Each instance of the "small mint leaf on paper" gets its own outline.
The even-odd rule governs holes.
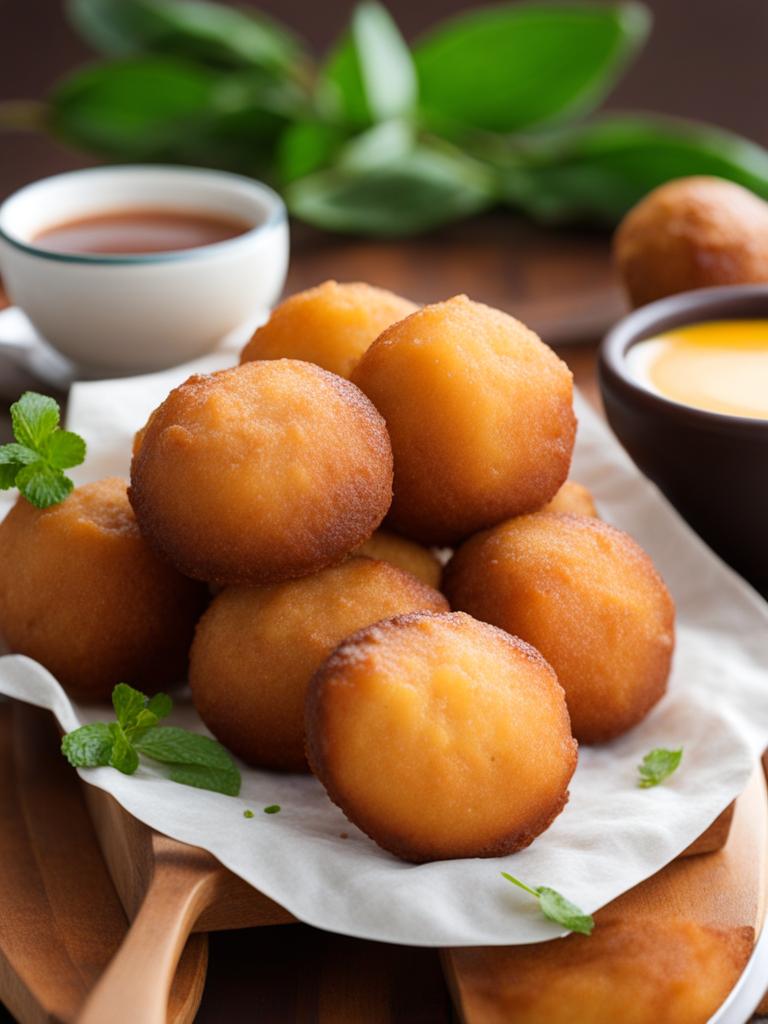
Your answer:
[[[245,809],[243,812],[243,817],[247,819],[251,819],[254,818],[254,814],[253,810],[249,809]]]
[[[171,765],[169,776],[174,782],[231,796],[239,796],[241,781],[239,772],[234,764],[230,769],[220,769],[198,764]]]
[[[60,412],[58,404],[54,399],[34,392],[25,392],[18,401],[11,405],[12,429],[17,442],[38,451],[51,434],[57,429],[60,418]]]
[[[647,753],[638,767],[639,778],[638,783],[639,788],[650,788],[660,784],[676,771],[681,762],[683,754],[683,747],[676,750],[661,748],[656,748]]]
[[[549,887],[543,886],[532,888],[512,875],[501,871],[502,876],[508,881],[537,899],[542,913],[547,919],[559,924],[573,932],[590,935],[594,927],[594,920],[592,916],[586,914],[578,907],[555,890]]]
[[[86,452],[86,445],[84,440],[74,432],[63,430],[56,430],[47,440],[44,444],[44,451],[51,466],[62,470],[80,465],[84,461]]]
[[[139,764],[138,754],[119,723],[111,723],[109,727],[112,735],[113,743],[109,764],[124,774],[131,775],[135,773]]]
[[[279,813],[281,810],[281,806],[277,804],[273,804],[268,806],[264,808],[264,813],[270,815]]]
[[[15,485],[26,499],[33,505],[39,508],[44,509],[59,503],[65,499],[73,489],[73,482],[60,470],[53,468],[41,460],[24,466],[16,474]]]
[[[232,795],[239,793],[241,779],[239,770],[224,747],[212,738],[171,726],[161,726],[150,730],[137,741],[137,748],[144,755],[160,762],[173,765],[170,777],[175,781]]]
[[[65,735],[62,739],[61,750],[71,765],[75,767],[92,767],[109,765],[114,741],[112,733],[108,724],[99,722],[82,726]]]
[[[158,720],[167,717],[171,712],[173,705],[172,699],[166,694],[161,692],[154,695],[149,701],[146,708],[155,715]]]
[[[141,711],[147,707],[148,699],[144,694],[125,683],[119,683],[113,688],[112,703],[118,723],[125,729],[134,725]]]
[[[594,927],[594,920],[592,916],[586,914],[578,907],[555,890],[548,887],[537,887],[540,908],[544,916],[555,923],[559,924],[573,932],[590,935]]]

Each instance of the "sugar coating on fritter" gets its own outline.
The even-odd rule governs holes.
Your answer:
[[[392,457],[384,420],[356,386],[310,363],[291,360],[251,362],[213,374],[193,376],[174,390],[151,416],[132,462],[129,495],[141,528],[150,541],[186,575],[216,583],[268,583],[303,575],[339,561],[371,534],[385,514],[391,499]]]
[[[414,862],[507,854],[529,845],[563,809],[577,758],[563,693],[551,668],[531,646],[469,616],[449,613],[433,615],[419,613],[390,619],[363,630],[344,642],[323,664],[311,682],[307,702],[307,752],[312,769],[348,818],[385,849]]]
[[[754,946],[754,931],[748,927],[714,928],[683,917],[628,914],[611,918],[609,909],[597,915],[597,925],[591,936],[571,935],[559,940],[512,947],[465,949],[459,953],[462,981],[475,993],[477,1017],[490,1024],[654,1024],[705,1024],[715,1014],[740,976]]]
[[[593,496],[587,488],[581,484],[571,480],[567,480],[552,499],[538,511],[597,517],[598,514]]]
[[[146,692],[166,688],[183,680],[195,623],[208,597],[204,586],[184,577],[152,550],[140,534],[126,494],[126,481],[114,477],[76,488],[64,501],[41,511],[21,497],[0,526],[0,632],[10,650],[30,656],[48,668],[70,695],[87,700],[108,699],[116,683],[124,681]]]
[[[614,241],[614,259],[633,305],[639,306],[672,294],[710,286],[768,282],[768,247],[764,241],[768,232],[768,207],[762,199],[741,185],[715,177],[695,176],[670,181],[653,190],[626,215],[618,228]]]
[[[439,588],[442,575],[442,564],[433,552],[419,544],[385,530],[378,530],[353,553],[387,562],[412,574],[431,587]]]
[[[351,633],[381,619],[416,610],[443,611],[448,609],[446,598],[411,575],[384,562],[353,557],[342,564],[313,575],[267,587],[228,587],[216,597],[198,625],[190,657],[190,683],[196,708],[205,723],[224,745],[250,764],[276,769],[306,771],[304,744],[304,702],[310,678],[327,655]]]
[[[340,283],[330,280],[291,296],[274,309],[268,321],[257,329],[243,350],[240,362],[263,359],[289,358],[310,361],[347,379],[365,351],[385,328],[419,308],[412,302],[389,291],[362,283]]]
[[[601,742],[619,735],[638,723],[665,693],[674,645],[674,604],[649,556],[627,535],[596,518],[540,513],[513,519],[467,541],[455,554],[445,570],[444,589],[452,606],[513,633],[536,647],[553,667],[565,691],[574,734],[580,742]]]
[[[395,466],[394,497],[388,521],[396,531],[427,544],[450,544],[510,516],[533,511],[551,499],[567,477],[575,435],[575,419],[572,407],[572,376],[566,365],[533,332],[509,315],[459,296],[424,308],[384,331],[362,358],[352,377],[385,417],[392,442]]]

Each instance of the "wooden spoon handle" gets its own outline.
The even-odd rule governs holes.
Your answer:
[[[181,857],[178,863],[164,861],[158,864],[142,905],[121,947],[110,963],[86,1002],[78,1018],[78,1024],[138,1024],[166,1024],[169,992],[182,950],[203,909],[208,905],[215,882],[214,873],[186,863]]]

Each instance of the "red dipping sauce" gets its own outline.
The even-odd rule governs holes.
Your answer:
[[[219,214],[161,208],[132,208],[111,211],[67,221],[44,229],[31,240],[37,247],[55,252],[91,254],[137,254],[184,250],[210,245],[240,236],[253,228],[253,224]]]

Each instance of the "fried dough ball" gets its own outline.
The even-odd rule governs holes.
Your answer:
[[[573,935],[551,941],[520,946],[461,949],[457,954],[461,988],[471,992],[476,1015],[487,1024],[651,1024],[706,1024],[722,1004],[745,968],[755,942],[751,927],[719,929],[679,917],[661,919],[649,915],[610,919],[598,914],[596,927],[591,936]]]
[[[318,286],[291,296],[274,309],[267,323],[258,328],[243,350],[240,362],[274,359],[286,357],[315,363],[347,379],[365,351],[385,328],[419,308],[413,303],[389,291],[362,283],[340,283],[330,280]]]
[[[387,562],[414,575],[428,585],[436,589],[440,586],[442,574],[442,565],[438,558],[427,548],[385,530],[378,530],[356,550],[355,554]]]
[[[414,863],[453,858],[503,855],[525,847],[549,826],[565,805],[577,758],[563,692],[550,666],[532,647],[500,630],[460,613],[431,614],[417,613],[380,622],[348,638],[321,666],[310,685],[307,701],[307,752],[311,767],[348,818],[385,849]]]
[[[206,587],[179,574],[171,565],[156,554],[142,538],[129,503],[124,479],[108,478],[76,488],[64,501],[41,511],[21,497],[0,526],[0,632],[10,649],[43,663],[71,696],[85,700],[107,700],[116,684],[124,681],[146,692],[153,692],[181,681],[186,673],[187,655],[195,624],[207,600]]]
[[[384,421],[364,395],[352,384],[309,363],[290,360],[254,362],[208,375],[195,375],[174,390],[150,418],[132,466],[129,495],[142,531],[184,574],[214,583],[268,583],[303,575],[340,561],[372,533],[384,516],[391,498],[392,456]]]
[[[536,509],[552,498],[567,477],[575,434],[575,420],[572,407],[572,376],[565,364],[524,325],[504,313],[460,296],[424,308],[384,331],[361,360],[352,377],[385,417],[392,441],[395,461],[394,498],[388,521],[395,530],[426,544],[448,545],[502,519]]]
[[[538,511],[597,517],[598,515],[593,496],[586,487],[572,480],[567,480],[562,486],[551,501]]]
[[[668,295],[709,286],[768,282],[768,204],[743,186],[719,178],[701,176],[673,180],[653,190],[625,216],[617,231],[614,242],[614,258],[632,304],[636,307]]]
[[[596,518],[540,513],[511,520],[470,539],[455,553],[445,570],[444,589],[452,606],[494,624],[534,645],[552,666],[565,692],[575,737],[582,743],[607,741],[636,725],[665,693],[674,645],[674,604],[648,555],[626,534]]]
[[[248,763],[276,769],[302,771],[307,768],[304,747],[304,703],[310,678],[327,655],[349,634],[380,619],[415,610],[447,611],[446,598],[414,577],[386,563],[365,558],[354,558],[314,575],[266,587],[228,587],[216,597],[200,621],[190,655],[190,682],[195,705],[203,721],[222,743]]]

